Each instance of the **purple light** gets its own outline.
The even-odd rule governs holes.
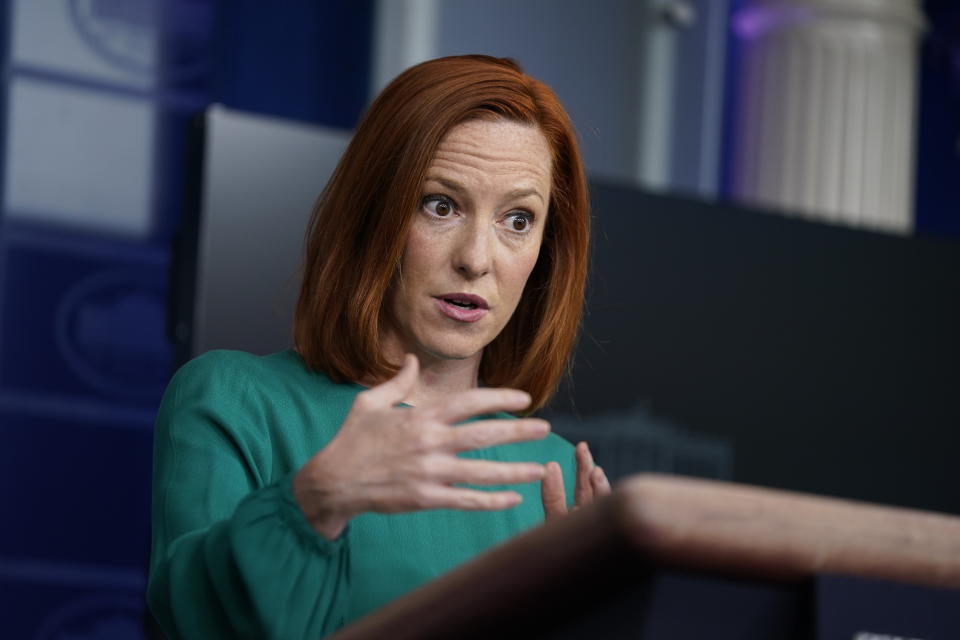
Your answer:
[[[806,21],[812,18],[814,12],[811,7],[787,6],[779,7],[752,7],[741,10],[733,18],[733,30],[740,39],[752,40],[774,29],[787,24]]]

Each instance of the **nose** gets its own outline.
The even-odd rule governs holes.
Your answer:
[[[491,230],[486,228],[484,224],[477,222],[467,226],[463,229],[452,258],[455,270],[464,277],[468,279],[475,279],[486,275],[490,270],[492,249],[490,245],[493,239]]]

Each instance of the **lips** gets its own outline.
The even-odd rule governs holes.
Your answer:
[[[488,313],[489,307],[485,299],[479,296],[466,293],[458,292],[444,294],[434,297],[437,301],[439,309],[444,315],[456,321],[470,323],[478,321]]]

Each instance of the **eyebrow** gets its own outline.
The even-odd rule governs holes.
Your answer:
[[[426,180],[436,182],[448,189],[457,193],[464,193],[466,190],[464,186],[455,180],[438,176],[431,176],[427,175]],[[511,191],[507,194],[507,200],[511,200],[518,199],[530,196],[535,196],[543,202],[546,201],[539,191],[534,188],[519,188]]]

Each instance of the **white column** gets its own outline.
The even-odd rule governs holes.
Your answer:
[[[374,7],[373,61],[371,71],[370,100],[374,99],[387,84],[408,67],[433,58],[436,54],[435,43],[438,37],[439,0],[376,0]]]
[[[635,148],[636,152],[635,182],[649,190],[682,192],[711,199],[716,197],[718,191],[724,104],[723,91],[729,19],[728,0],[643,0],[643,20],[637,24],[638,70],[635,93],[637,105]]]
[[[734,140],[733,190],[739,200],[816,219],[906,234],[913,229],[913,189],[918,41],[925,24],[919,0],[752,0],[734,17],[734,26],[743,46]]]

